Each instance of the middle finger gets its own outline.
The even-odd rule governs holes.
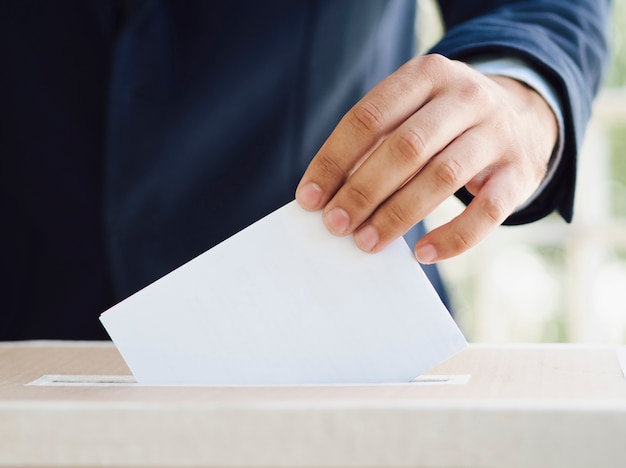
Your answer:
[[[324,211],[324,221],[329,230],[337,235],[349,234],[368,218],[378,207],[425,166],[432,156],[438,153],[468,128],[476,124],[477,116],[476,112],[463,111],[465,107],[454,93],[446,93],[429,101],[391,134],[385,140],[375,152],[352,174],[327,205]]]
[[[372,252],[378,251],[394,239],[402,235],[418,222],[422,220],[436,207],[462,187],[478,173],[495,162],[501,150],[485,133],[483,127],[477,127],[468,131],[459,137],[426,165],[422,171],[413,178],[401,189],[376,210],[373,214],[355,233],[355,241],[361,249]]]

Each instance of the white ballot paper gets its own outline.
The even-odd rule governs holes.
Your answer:
[[[408,382],[464,348],[466,341],[403,239],[399,239],[378,254],[368,254],[358,249],[351,236],[340,238],[328,233],[321,219],[321,212],[308,212],[291,202],[103,313],[100,319],[138,382],[144,384],[173,385],[264,385],[384,383]]]

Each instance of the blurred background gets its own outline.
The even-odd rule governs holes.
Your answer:
[[[526,226],[502,227],[470,252],[440,263],[440,268],[448,286],[456,319],[470,342],[586,342],[614,344],[626,343],[626,0],[614,0],[611,46],[612,58],[601,93],[595,105],[579,164],[574,220],[570,225],[556,215]],[[442,33],[435,0],[418,0],[419,14],[420,48],[425,51]],[[446,222],[461,211],[462,207],[457,200],[451,199],[428,218],[427,224],[431,228]]]

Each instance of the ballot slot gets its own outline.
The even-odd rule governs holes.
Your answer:
[[[179,385],[165,385],[143,384],[137,383],[136,379],[130,375],[78,375],[46,374],[33,381],[25,384],[25,386],[59,386],[64,387],[87,386],[98,386],[102,387],[111,386],[181,386]],[[440,385],[464,385],[468,383],[471,375],[465,374],[459,375],[422,375],[406,383],[380,384],[329,384],[307,385],[310,386],[362,386],[393,385],[421,386]],[[207,385],[184,385],[187,386],[209,386]],[[239,385],[228,385],[231,386],[241,386]],[[221,386],[219,385],[209,385],[212,386]],[[283,386],[292,386],[290,385],[280,385]]]
[[[24,385],[27,386],[137,386],[136,379],[130,375],[72,375],[52,374],[43,375],[35,380]]]

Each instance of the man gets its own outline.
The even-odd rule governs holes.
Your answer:
[[[37,2],[18,0],[0,3],[0,34],[2,38],[1,111],[2,178],[4,307],[0,319],[0,339],[46,338],[91,339],[107,337],[96,319],[103,310],[294,198],[309,210],[323,209],[325,226],[336,235],[354,235],[357,246],[374,253],[419,222],[444,199],[455,193],[470,205],[460,217],[420,238],[414,252],[425,265],[458,254],[475,244],[500,223],[530,222],[557,209],[568,221],[571,217],[577,152],[606,56],[608,0],[440,1],[447,33],[428,56],[413,58],[414,0],[258,2],[78,1]]]

